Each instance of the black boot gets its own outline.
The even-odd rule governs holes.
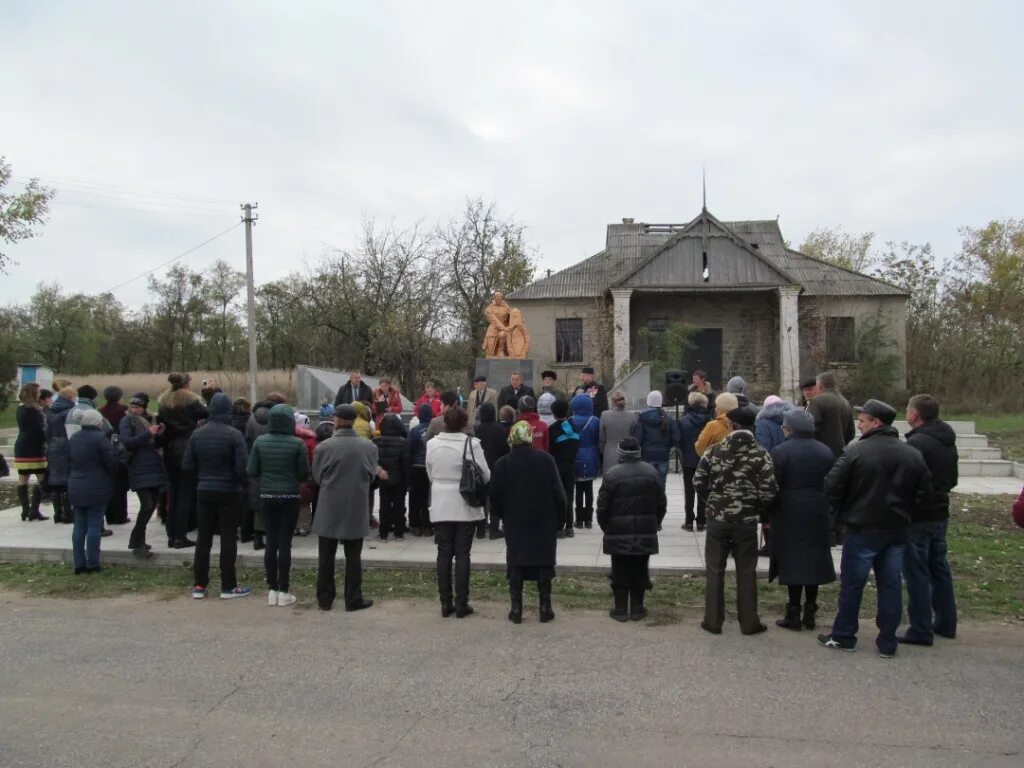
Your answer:
[[[40,511],[40,507],[42,500],[42,490],[38,485],[32,488],[30,510],[30,519],[32,520],[45,521],[51,519],[47,516],[43,515]]]
[[[263,550],[265,547],[264,538],[262,533],[254,533],[252,541],[254,551]]]
[[[538,581],[539,607],[539,618],[541,623],[546,623],[552,621],[555,617],[551,602],[551,598],[552,584],[550,580]]]
[[[647,617],[647,611],[644,605],[645,588],[641,587],[635,587],[630,590],[630,607],[629,618],[634,621],[640,621]]]
[[[609,615],[617,621],[624,622],[629,620],[628,604],[629,594],[627,590],[623,589],[613,589],[614,606]]]
[[[26,521],[30,520],[29,490],[27,485],[18,485],[17,490],[18,497],[21,507],[21,520]]]
[[[521,580],[514,579],[509,581],[510,602],[511,606],[508,615],[508,620],[515,624],[521,624],[523,611],[523,584]]]
[[[53,508],[53,512],[52,519],[54,524],[59,524],[63,522],[63,505],[60,491],[53,491],[51,495],[51,501]]]
[[[817,603],[806,603],[803,612],[803,626],[808,629],[815,629],[815,615],[818,609]]]
[[[66,490],[62,490],[56,495],[59,497],[63,512],[62,518],[60,522],[64,524],[74,524],[74,512],[68,498],[68,493]]]
[[[775,623],[779,627],[796,631],[801,630],[800,613],[800,604],[795,605],[789,604],[786,608],[785,618],[777,619]]]

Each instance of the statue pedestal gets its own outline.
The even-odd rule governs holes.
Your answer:
[[[487,386],[497,391],[510,384],[511,374],[517,371],[521,374],[523,381],[527,386],[534,387],[534,361],[530,359],[498,358],[477,358],[475,374],[487,377]]]

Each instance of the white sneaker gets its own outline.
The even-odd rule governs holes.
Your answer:
[[[285,592],[280,592],[278,595],[278,599],[277,606],[288,606],[294,604],[298,599],[292,594]]]
[[[268,606],[277,606],[279,603],[279,597],[281,593],[275,590],[268,590],[268,598],[267,602]]]

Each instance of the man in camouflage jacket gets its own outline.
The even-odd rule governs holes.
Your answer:
[[[757,526],[760,516],[778,492],[772,461],[768,452],[758,445],[752,432],[755,417],[751,409],[737,408],[726,414],[732,430],[722,442],[707,450],[700,460],[694,476],[694,484],[697,492],[706,502],[708,525],[705,545],[706,567],[706,592],[705,615],[701,627],[714,634],[721,634],[724,617],[724,575],[728,557],[732,554],[736,567],[738,620],[743,634],[756,634],[767,629],[758,617],[756,576],[757,558]]]

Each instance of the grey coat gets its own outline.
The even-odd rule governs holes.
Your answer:
[[[369,534],[369,487],[378,469],[378,449],[372,442],[356,434],[352,428],[336,430],[333,436],[316,447],[313,458],[312,477],[319,489],[317,512],[312,525],[312,534],[342,540],[362,539]]]
[[[635,416],[628,411],[612,408],[601,414],[599,432],[599,449],[603,459],[602,475],[619,463],[617,450],[618,442],[623,438],[632,436],[632,432]]]

